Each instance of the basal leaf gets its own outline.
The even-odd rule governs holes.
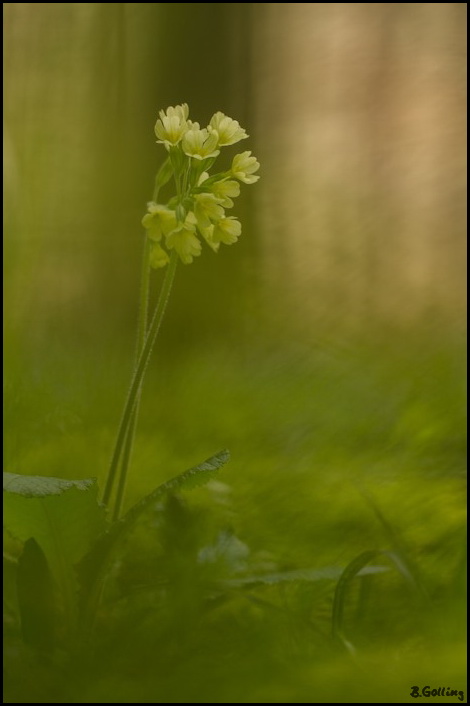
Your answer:
[[[75,613],[77,587],[75,573],[75,566],[86,553],[97,536],[103,532],[105,525],[104,509],[97,503],[97,488],[95,480],[71,481],[48,477],[21,476],[7,473],[4,476],[4,527],[13,536],[24,543],[33,538],[44,554],[51,572],[59,587],[66,611],[71,619]]]
[[[131,508],[122,519],[121,523],[125,525],[132,524],[137,518],[142,513],[154,502],[167,493],[172,493],[181,490],[191,489],[205,484],[211,481],[220,468],[228,462],[230,458],[230,454],[228,450],[223,450],[200,464],[178,475],[162,484]]]
[[[92,477],[85,480],[66,480],[63,478],[54,478],[51,476],[23,476],[16,473],[3,473],[3,490],[16,495],[21,495],[26,498],[39,498],[46,497],[50,495],[60,495],[71,488],[77,488],[80,490],[87,490],[92,487],[96,482]]]
[[[68,480],[54,477],[30,476],[4,472],[3,475],[3,490],[12,493],[26,497],[44,497],[52,495],[59,495],[72,488],[77,488],[81,490],[86,490],[92,487],[95,483],[95,479],[75,480]]]
[[[18,599],[21,621],[21,629],[24,642],[42,651],[51,651],[54,645],[55,620],[56,616],[56,601],[54,595],[53,580],[43,551],[34,539],[30,538],[25,544],[23,552],[18,562],[17,579]]]

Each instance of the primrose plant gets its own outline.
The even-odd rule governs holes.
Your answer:
[[[189,109],[187,103],[161,112],[154,129],[159,142],[169,154],[156,176],[153,198],[142,221],[146,233],[139,318],[136,367],[122,418],[103,498],[104,505],[109,505],[113,496],[115,482],[119,472],[115,496],[113,516],[116,520],[120,514],[131,452],[142,381],[165,310],[179,258],[184,264],[190,264],[202,251],[201,239],[216,253],[221,244],[229,245],[236,242],[241,233],[241,223],[235,216],[226,216],[226,211],[234,206],[234,200],[240,193],[240,183],[253,184],[260,178],[256,175],[260,165],[250,151],[235,155],[228,170],[210,175],[210,171],[218,158],[223,147],[231,145],[249,137],[239,123],[220,112],[215,113],[206,128],[200,128],[200,124],[189,119]],[[167,267],[156,310],[148,326],[148,297],[150,270]],[[165,205],[158,202],[160,189],[173,179],[176,192]]]
[[[61,646],[85,643],[90,636],[105,581],[120,539],[131,530],[136,520],[146,509],[169,493],[207,482],[229,458],[228,451],[223,451],[161,485],[122,516],[122,511],[127,475],[130,462],[143,380],[171,291],[178,260],[187,265],[201,254],[204,242],[214,253],[223,245],[235,244],[241,233],[241,222],[228,213],[240,193],[240,183],[253,184],[258,180],[259,163],[249,150],[236,154],[227,169],[210,174],[223,149],[249,137],[238,122],[220,112],[215,113],[206,128],[189,119],[189,105],[183,104],[160,111],[155,127],[157,142],[166,150],[166,158],[156,176],[153,197],[142,220],[145,235],[135,367],[120,423],[103,494],[100,500],[95,479],[75,481],[43,476],[32,476],[4,473],[4,523],[9,534],[23,545],[18,561],[6,555],[17,591],[11,602],[18,606],[23,640],[37,649],[51,651],[60,642]],[[152,271],[164,268],[164,276],[155,310],[149,317],[148,298]],[[160,190],[173,181],[174,193],[162,204],[159,198]]]

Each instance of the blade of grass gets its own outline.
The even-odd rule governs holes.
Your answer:
[[[332,613],[332,634],[333,638],[339,640],[351,654],[355,652],[354,646],[344,637],[344,611],[346,598],[348,590],[353,579],[363,571],[367,564],[378,557],[387,557],[392,561],[395,567],[417,594],[423,597],[420,587],[399,554],[395,552],[379,550],[367,550],[356,557],[346,566],[339,579],[335,590]]]
[[[430,599],[428,593],[421,579],[419,570],[416,564],[411,557],[409,549],[397,530],[393,526],[385,516],[378,504],[369,492],[363,488],[359,488],[359,492],[371,508],[379,522],[383,527],[385,535],[393,548],[393,560],[402,574],[407,574],[423,598],[427,600]]]

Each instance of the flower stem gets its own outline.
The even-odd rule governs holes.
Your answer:
[[[173,251],[168,265],[157,305],[142,348],[133,376],[120,424],[103,497],[103,503],[109,506],[114,483],[126,439],[130,431],[132,420],[132,416],[136,407],[143,378],[150,358],[154,343],[160,327],[172,287],[178,259],[177,252]],[[123,468],[119,483],[119,487],[113,514],[113,519],[117,519],[120,513],[125,485],[127,470]]]
[[[135,366],[137,367],[145,342],[148,324],[148,306],[150,279],[150,254],[151,248],[149,239],[146,236],[142,264],[139,310]],[[118,519],[119,512],[122,505],[125,488],[128,469],[131,459],[142,389],[142,384],[138,391],[135,404],[131,414],[123,448],[121,466],[115,503],[114,519]]]

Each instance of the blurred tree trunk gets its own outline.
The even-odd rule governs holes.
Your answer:
[[[367,327],[374,321],[410,325],[439,315],[456,323],[461,322],[464,304],[465,218],[462,195],[465,184],[464,129],[465,107],[465,3],[273,3],[256,5],[254,57],[255,75],[255,100],[263,175],[260,183],[267,300],[280,281],[290,282],[285,298],[288,312],[295,310],[312,317],[312,325]]]

